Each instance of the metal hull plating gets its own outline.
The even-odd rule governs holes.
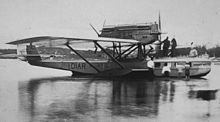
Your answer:
[[[190,77],[201,77],[207,75],[211,70],[211,68],[191,68],[190,71]],[[177,69],[173,68],[172,70],[171,68],[171,71],[169,75],[171,77],[185,77],[185,70],[182,70],[184,71],[180,74],[179,75]],[[154,71],[154,75],[158,77],[163,77],[163,73],[162,75],[161,71],[162,73],[162,69],[155,69]]]
[[[144,60],[142,61],[138,61],[137,63],[137,60],[124,61],[120,62],[124,67],[125,68],[122,68],[114,62],[106,60],[88,61],[97,68],[100,72],[97,71],[87,63],[84,61],[80,60],[66,61],[48,60],[42,60],[40,61],[30,61],[28,62],[32,65],[44,67],[59,69],[64,70],[72,71],[74,76],[74,72],[76,74],[82,74],[97,75],[106,76],[104,75],[111,76],[121,76],[126,75],[132,72],[148,72],[147,63],[148,62]],[[136,70],[131,70],[134,69]]]
[[[207,75],[211,70],[211,61],[206,59],[198,58],[187,58],[181,59],[175,58],[171,59],[173,58],[169,59],[164,59],[156,60],[155,63],[154,75],[158,77],[163,77],[162,70],[164,63],[168,63],[170,66],[171,73],[170,71],[169,76],[171,77],[185,77],[185,66],[184,66],[186,62],[189,62],[190,64],[190,77],[201,77]],[[178,72],[178,71],[177,65],[182,65],[182,72]]]
[[[153,74],[154,76],[155,77],[163,77],[162,70],[163,64],[166,62],[171,65],[171,71],[169,76],[172,77],[185,77],[185,69],[183,68],[181,73],[179,73],[177,68],[176,66],[180,64],[183,65],[185,64],[185,60],[177,60],[179,61],[173,60],[168,60],[165,59],[161,60],[155,60],[155,67],[153,73],[154,74],[150,73],[148,68],[147,65],[147,61],[145,60],[142,61],[138,60],[128,60],[119,62],[124,66],[124,70],[118,65],[114,62],[106,60],[94,60],[89,62],[96,67],[100,72],[97,71],[87,63],[86,62],[81,60],[66,61],[48,60],[30,61],[28,62],[32,65],[57,69],[66,70],[73,72],[73,75],[88,75],[109,76],[129,76],[136,77],[134,76],[143,77],[152,77]],[[211,62],[207,60],[191,60],[190,75],[190,77],[201,77],[207,75],[211,70]],[[159,66],[157,65],[160,64]]]

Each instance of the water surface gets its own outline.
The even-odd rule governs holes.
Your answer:
[[[163,79],[163,78],[151,80],[143,79],[117,79],[85,78],[81,77],[77,78],[70,77],[71,73],[70,72],[44,68],[32,66],[24,62],[16,60],[0,60],[0,113],[1,122],[14,122],[18,121],[23,122],[73,122],[77,121],[82,122],[130,122],[137,121],[160,122],[187,122],[208,122],[206,121],[217,122],[220,120],[220,92],[216,92],[213,97],[207,96],[209,100],[198,97],[199,89],[220,89],[219,75],[220,69],[219,65],[213,65],[211,73],[207,76],[203,78],[186,81],[183,79]]]

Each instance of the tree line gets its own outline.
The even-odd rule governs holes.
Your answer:
[[[206,54],[207,54],[211,57],[220,57],[220,46],[218,45],[215,47],[214,47],[207,49],[205,45],[201,46],[197,46],[194,48],[198,51],[198,55],[200,56]],[[192,48],[179,48],[177,49],[176,50],[176,55],[179,56],[185,56],[189,55],[189,53],[191,49]]]

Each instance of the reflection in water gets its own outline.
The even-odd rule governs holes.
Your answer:
[[[161,81],[161,91],[160,91],[162,95],[162,100],[164,101],[168,101],[168,98],[166,97],[169,97],[169,102],[173,102],[175,91],[175,86],[174,81],[164,80],[166,81]]]
[[[90,81],[86,82],[80,82],[85,80],[83,79],[78,79],[76,80],[70,77],[61,77],[59,78],[37,79],[31,80],[27,82],[20,82],[19,85],[20,108],[20,109],[24,114],[23,116],[27,117],[31,117],[25,119],[30,119],[30,121],[54,121],[52,120],[61,121],[70,119],[75,120],[77,120],[79,116],[75,114],[84,114],[90,110],[90,106],[86,102],[87,98],[86,92],[87,94],[90,86]],[[81,90],[82,90],[82,93],[76,93]],[[75,82],[70,82],[72,81],[77,81]],[[76,84],[80,83],[80,85]],[[83,86],[81,89],[81,85]]]
[[[169,98],[168,102],[172,102],[174,97],[175,90],[175,86],[173,81],[166,81],[160,82],[156,81],[138,80],[118,79],[118,80],[83,78],[60,77],[56,78],[34,79],[29,81],[23,82],[19,82],[19,89],[20,107],[20,111],[25,115],[21,115],[28,121],[98,121],[105,120],[106,117],[110,119],[105,121],[117,120],[117,117],[135,117],[133,116],[151,117],[155,118],[157,116],[160,97],[162,97],[162,100],[166,102],[168,96]]]
[[[59,76],[63,76],[67,75],[66,72],[62,72],[57,70],[48,69],[36,67],[31,67],[25,63],[20,62],[13,60],[1,60],[1,65],[0,76],[1,80],[0,85],[0,115],[1,121],[8,122],[13,122],[18,120],[17,117],[22,122],[71,122],[75,121],[86,122],[101,122],[105,121],[110,122],[132,122],[136,121],[159,122],[187,122],[185,121],[194,122],[218,122],[220,117],[220,92],[218,91],[212,96],[209,94],[202,94],[198,92],[198,89],[203,90],[206,88],[219,89],[220,87],[219,77],[220,67],[216,65],[212,67],[211,73],[204,79],[190,79],[190,81],[184,81],[184,79],[156,79],[152,81],[136,79],[100,79],[86,78],[56,77],[40,79],[40,77]],[[34,80],[26,80],[31,78]]]
[[[208,118],[211,114],[210,110],[211,108],[211,102],[209,101],[217,99],[216,98],[216,94],[218,90],[218,89],[210,87],[209,85],[209,81],[208,83],[207,79],[202,79],[207,82],[203,82],[203,85],[202,83],[196,84],[192,85],[194,84],[188,85],[190,89],[189,94],[188,98],[189,97],[191,99],[196,99],[202,101],[206,101],[208,102],[207,107],[207,113],[205,114]],[[198,85],[202,85],[203,86],[199,88]]]
[[[188,97],[191,99],[199,99],[203,100],[208,101],[216,99],[216,93],[218,90],[218,89],[210,87],[210,84],[208,80],[203,78],[204,79],[200,79],[199,82],[193,82],[195,81],[188,82],[186,83],[189,88]]]
[[[22,117],[22,121],[52,121],[59,122],[86,121],[102,122],[103,120],[108,121],[171,121],[178,121],[189,115],[183,115],[183,118],[170,118],[166,116],[178,116],[184,111],[192,112],[193,109],[188,109],[191,107],[189,99],[186,98],[188,93],[188,98],[192,99],[196,98],[196,93],[191,90],[199,85],[208,83],[202,81],[202,83],[196,82],[195,81],[189,82],[178,81],[177,79],[171,80],[157,79],[153,81],[149,81],[144,79],[107,79],[60,77],[54,78],[36,79],[28,81],[19,82],[19,90],[20,112]],[[188,91],[183,97],[183,91]]]
[[[112,102],[112,114],[116,116],[134,116],[135,113],[137,115],[135,116],[140,116],[157,115],[158,109],[159,98],[160,90],[159,92],[160,87],[158,84],[158,82],[142,80],[135,81],[119,80],[114,80],[112,84],[113,84]]]
[[[197,98],[200,98],[204,100],[210,101],[211,100],[215,100],[216,98],[216,94],[217,90],[200,90],[198,91],[197,92]]]

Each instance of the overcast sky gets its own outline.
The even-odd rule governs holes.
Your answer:
[[[105,19],[107,24],[126,24],[150,22],[158,21],[158,14],[160,10],[161,15],[162,31],[168,33],[162,36],[164,37],[169,36],[170,38],[175,37],[178,43],[182,45],[188,44],[191,42],[198,44],[215,45],[220,42],[220,0],[0,0],[0,48],[9,48],[4,43],[24,38],[35,36],[41,36],[45,35],[54,36],[61,36],[72,37],[76,36],[85,37],[83,36],[90,37],[96,36],[94,32],[89,25],[91,22],[99,31],[102,27]]]

